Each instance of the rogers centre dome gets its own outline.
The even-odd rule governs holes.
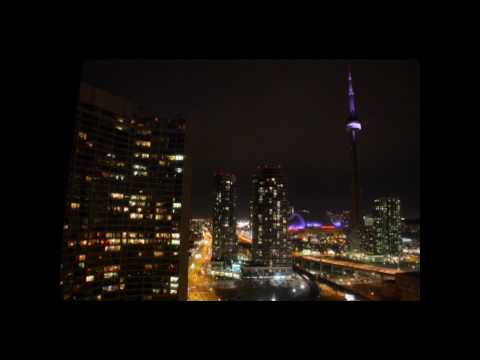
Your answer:
[[[332,224],[332,222],[323,218],[315,217],[311,216],[309,211],[305,210],[302,210],[290,216],[288,220],[288,231],[298,231],[306,229],[313,229],[328,230],[339,229],[343,228],[342,223],[340,222],[336,222]]]

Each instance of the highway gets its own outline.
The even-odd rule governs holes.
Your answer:
[[[316,257],[312,256],[300,255],[298,253],[293,256],[300,258],[311,261],[318,262],[329,265],[334,265],[350,269],[376,273],[393,276],[401,272],[396,269],[377,266],[370,264],[365,264],[353,262],[345,260],[340,260],[323,257]]]
[[[250,239],[239,232],[237,232],[238,238],[240,243],[251,245],[252,243],[252,239]]]
[[[214,290],[214,281],[207,273],[207,268],[211,258],[212,253],[212,237],[209,231],[204,229],[203,232],[203,238],[196,249],[195,247],[189,260],[188,281],[189,286],[188,293],[188,301],[218,301],[219,299]]]

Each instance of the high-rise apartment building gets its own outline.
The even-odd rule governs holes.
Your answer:
[[[374,254],[389,256],[399,256],[401,249],[401,227],[400,204],[400,199],[396,197],[383,197],[374,201],[374,220],[375,242]]]
[[[285,178],[281,169],[279,166],[262,166],[257,169],[257,173],[252,177],[252,192],[250,204],[250,212],[252,231],[252,248],[253,264],[261,266],[291,266],[292,252],[292,247],[287,234],[287,220],[289,211],[286,193],[286,185]]]
[[[212,260],[215,262],[221,262],[225,265],[230,265],[237,259],[238,243],[236,232],[236,220],[235,216],[236,198],[235,188],[236,184],[236,179],[234,175],[221,172],[215,173],[215,201],[213,219],[213,231],[212,254]]]
[[[181,300],[187,298],[188,245],[190,208],[189,173],[185,153],[185,136],[186,124],[183,119],[166,119],[143,114],[129,101],[82,83],[80,90],[73,150],[71,155],[65,213],[61,271],[61,286],[64,300]]]

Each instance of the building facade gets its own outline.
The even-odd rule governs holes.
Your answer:
[[[80,89],[73,149],[70,161],[69,178],[66,200],[61,270],[61,284],[63,300],[182,300],[187,299],[188,244],[190,207],[189,175],[185,176],[186,169],[185,138],[186,122],[182,119],[163,119],[143,114],[129,101],[83,83]]]
[[[374,221],[375,243],[374,252],[376,255],[393,256],[398,256],[401,251],[401,225],[402,225],[400,213],[400,199],[396,197],[383,197],[374,201]]]
[[[279,166],[262,166],[257,169],[257,173],[252,178],[252,191],[250,205],[250,212],[252,231],[252,258],[255,265],[272,267],[291,266],[292,262],[292,247],[287,234],[287,221],[289,210],[289,205],[287,199],[285,178],[281,169]]]
[[[236,233],[236,220],[235,216],[236,200],[236,194],[235,190],[236,184],[236,179],[234,175],[221,172],[215,173],[215,201],[213,219],[212,257],[213,262],[221,262],[226,265],[230,265],[237,260],[238,246],[238,241]]]

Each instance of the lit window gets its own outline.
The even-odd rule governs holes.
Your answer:
[[[181,206],[181,203],[174,202],[173,204],[173,208],[181,208],[182,204]]]
[[[151,142],[147,141],[142,141],[138,140],[140,141],[136,141],[136,145],[142,147],[149,147],[151,146]]]
[[[161,220],[165,217],[162,215],[156,214],[155,217],[156,220]]]
[[[124,198],[124,194],[120,193],[111,193],[111,198],[116,199],[122,199]]]
[[[176,239],[172,239],[171,244],[174,245],[180,245],[180,240]]]
[[[169,160],[174,161],[182,161],[184,160],[184,156],[182,155],[178,155],[179,154],[175,155],[172,155],[168,156]]]
[[[105,252],[116,252],[120,251],[121,247],[120,245],[115,245],[111,246],[107,246],[104,248]]]
[[[178,279],[180,279],[176,276],[171,276],[170,279],[171,282],[178,282]]]
[[[104,273],[104,278],[107,279],[114,278],[118,276],[118,273],[116,272],[106,272],[108,273]]]
[[[120,268],[120,266],[118,265],[112,265],[110,266],[105,266],[104,269],[105,272],[115,272],[119,270]]]
[[[71,203],[71,207],[72,209],[76,209],[80,208],[80,204],[79,203],[75,203],[73,202]]]
[[[94,281],[94,275],[90,275],[86,276],[86,282],[90,282]]]
[[[87,134],[84,132],[79,132],[78,134],[81,139],[86,140],[87,138]]]
[[[85,261],[86,257],[84,254],[78,256],[78,261]]]
[[[111,292],[115,291],[119,289],[119,286],[117,285],[109,285],[107,286],[103,286],[103,291],[110,292]]]
[[[164,255],[165,254],[161,251],[154,251],[154,257],[160,257]]]
[[[178,173],[182,173],[183,169],[181,168],[175,168],[175,171]]]
[[[175,289],[170,289],[170,294],[177,294],[177,290]]]
[[[143,219],[143,214],[134,213],[130,213],[130,218],[133,219]]]
[[[86,176],[85,179],[85,181],[89,182],[92,181],[92,177],[88,176]]]
[[[172,233],[172,238],[177,239],[181,238],[180,237],[180,234],[178,233]]]
[[[170,237],[169,233],[156,233],[156,237],[159,238],[168,238]]]
[[[152,264],[145,264],[144,268],[146,269],[144,270],[151,270],[152,268]]]
[[[123,211],[126,212],[130,211],[129,210],[129,208],[128,207],[124,207]]]
[[[145,244],[145,239],[132,239],[128,240],[128,243],[133,244]]]

